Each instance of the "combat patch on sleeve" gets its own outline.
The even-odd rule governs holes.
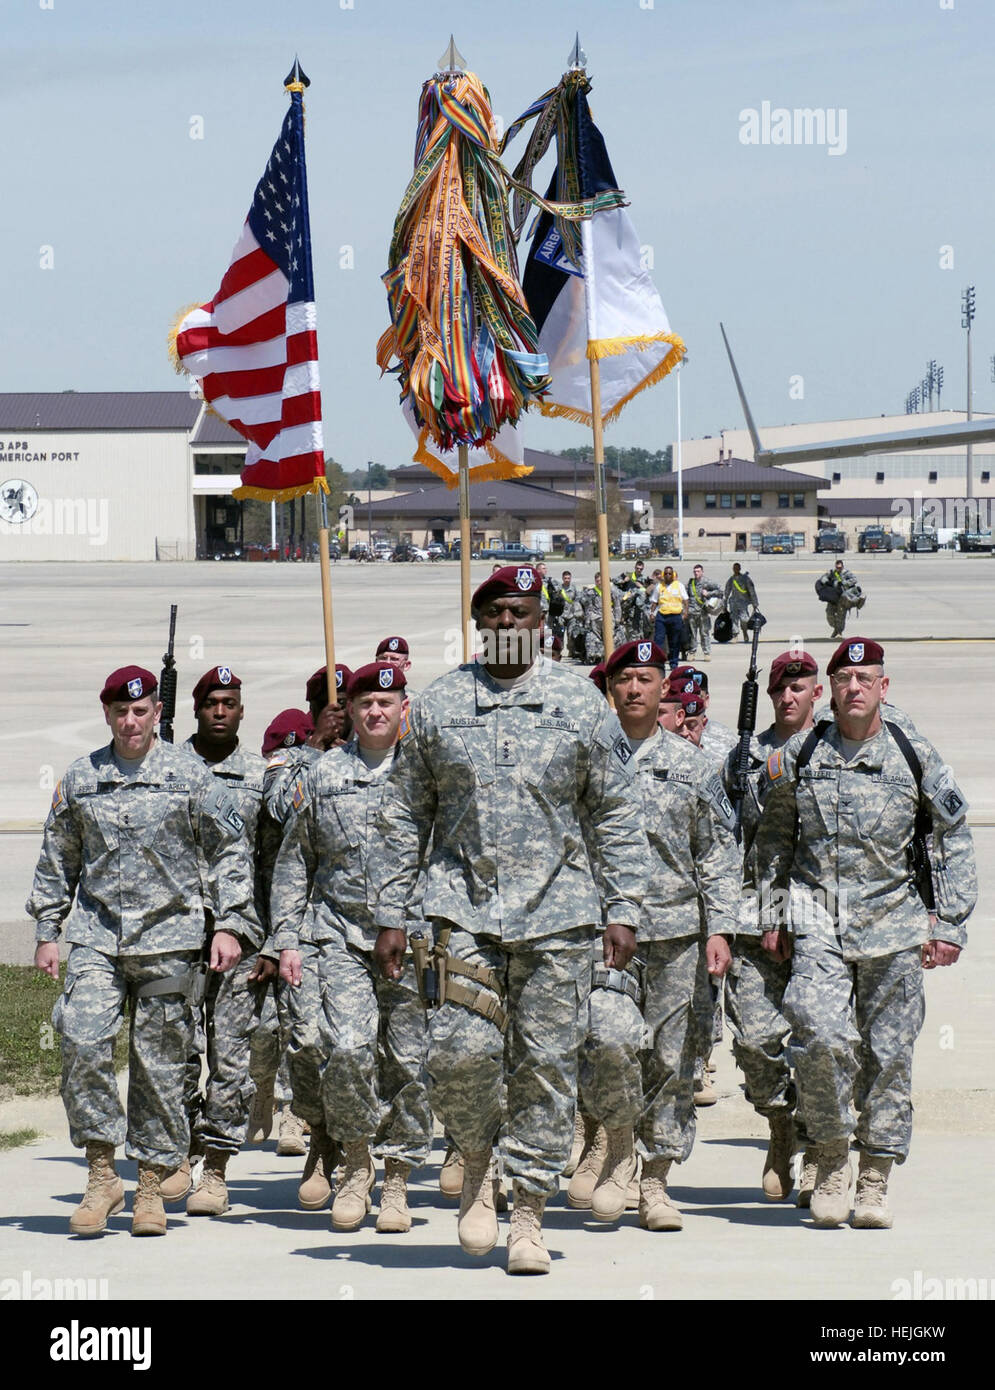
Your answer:
[[[719,822],[729,831],[735,830],[736,824],[735,812],[731,802],[725,791],[719,773],[713,773],[701,787],[701,796],[711,808]]]
[[[68,802],[63,791],[63,783],[61,779],[57,784],[54,791],[51,808],[51,813],[58,815],[67,809]]]
[[[633,756],[631,747],[623,735],[616,739],[613,746],[616,755],[623,765],[627,765]]]

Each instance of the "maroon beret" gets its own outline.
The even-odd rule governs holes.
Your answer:
[[[772,663],[769,674],[767,689],[767,694],[772,694],[784,680],[791,680],[801,676],[818,675],[818,666],[814,658],[805,651],[789,650],[777,656]]]
[[[604,661],[596,664],[589,673],[589,678],[596,686],[603,695],[607,698],[607,686]]]
[[[351,699],[363,693],[379,690],[404,692],[406,684],[404,672],[389,662],[374,662],[357,669],[351,676],[348,687],[348,697]]]
[[[687,679],[693,680],[697,688],[708,694],[708,677],[706,673],[690,664],[685,663],[674,668],[671,674],[670,680]]]
[[[558,635],[553,635],[551,643],[551,650],[553,651],[562,652],[563,646],[562,638]]]
[[[192,692],[194,713],[197,713],[209,694],[216,689],[241,689],[242,682],[232,671],[230,667],[224,666],[216,666],[204,674],[197,683]]]
[[[474,614],[487,600],[517,594],[537,596],[541,594],[543,581],[538,569],[535,565],[506,565],[493,572],[474,592],[471,601],[471,610]]]
[[[328,703],[327,667],[323,666],[311,676],[306,685],[306,698],[309,704],[319,702]],[[349,667],[343,664],[336,663],[336,698],[346,693],[353,673]]]
[[[880,644],[870,639],[856,637],[841,642],[827,665],[827,675],[832,675],[840,666],[862,666],[884,664],[884,652]]]
[[[406,639],[400,636],[390,636],[381,640],[376,650],[376,659],[379,659],[385,652],[398,653],[409,656],[409,647]]]
[[[295,708],[289,708],[280,712],[269,725],[265,731],[262,748],[263,756],[267,755],[282,747],[291,747],[304,744],[313,731],[314,726],[309,713]]]
[[[604,664],[607,680],[613,679],[622,669],[633,666],[655,667],[666,670],[666,655],[654,642],[634,640],[624,643],[615,650]]]
[[[138,700],[155,693],[157,689],[157,677],[149,671],[136,665],[127,665],[112,672],[107,678],[100,694],[101,704],[108,705],[114,702],[128,702]]]

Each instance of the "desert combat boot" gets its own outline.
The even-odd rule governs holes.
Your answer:
[[[892,1157],[879,1157],[860,1152],[852,1225],[856,1228],[889,1229],[893,1224],[893,1218],[887,1203],[887,1190],[888,1180],[893,1161]]]
[[[310,1147],[298,1191],[298,1204],[302,1209],[313,1211],[323,1209],[331,1196],[333,1177],[339,1158],[338,1145],[329,1135],[323,1125],[315,1124],[311,1127]]]
[[[645,1160],[640,1182],[639,1221],[642,1228],[651,1231],[676,1231],[683,1229],[683,1219],[681,1213],[671,1200],[667,1190],[667,1180],[672,1160],[660,1158]]]
[[[492,1152],[488,1149],[472,1153],[464,1153],[464,1169],[458,1225],[458,1234],[461,1247],[466,1253],[477,1256],[487,1255],[498,1241],[498,1226],[495,1205],[493,1174],[491,1164]]]
[[[550,1257],[542,1239],[541,1225],[546,1196],[530,1193],[519,1183],[515,1181],[513,1189],[513,1206],[507,1246],[507,1272],[511,1275],[531,1275],[548,1274],[550,1267]]]
[[[341,1231],[352,1231],[359,1228],[372,1205],[370,1194],[375,1178],[375,1170],[369,1151],[369,1143],[366,1138],[343,1144],[343,1170],[337,1189],[331,1212],[331,1224],[333,1229]]]
[[[572,1177],[579,1163],[586,1144],[586,1137],[583,1113],[578,1108],[575,1115],[574,1135],[570,1155],[562,1175],[568,1178]]]
[[[583,1118],[585,1137],[585,1145],[575,1171],[569,1182],[567,1193],[568,1204],[573,1208],[583,1210],[590,1209],[594,1192],[604,1167],[608,1151],[607,1135],[604,1126],[598,1121],[586,1115]]]
[[[188,1156],[179,1167],[166,1175],[160,1185],[161,1195],[164,1203],[172,1203],[180,1201],[187,1197],[192,1188],[191,1163]]]
[[[186,1209],[188,1216],[212,1216],[221,1215],[229,1210],[229,1197],[226,1181],[226,1168],[230,1154],[208,1147],[197,1186],[188,1198]]]
[[[818,1164],[818,1152],[815,1146],[804,1149],[796,1203],[799,1208],[809,1208],[816,1181]]]
[[[629,1190],[637,1168],[633,1131],[629,1125],[621,1128],[607,1130],[607,1153],[601,1175],[592,1195],[591,1205],[592,1215],[595,1220],[607,1222],[617,1221],[625,1212]]]
[[[407,1182],[412,1166],[397,1158],[386,1158],[385,1163],[385,1175],[380,1194],[380,1208],[376,1223],[376,1232],[381,1233],[405,1233],[411,1230],[412,1220],[407,1199]]]
[[[160,1236],[166,1234],[167,1224],[160,1186],[162,1178],[168,1170],[162,1166],[138,1162],[138,1182],[133,1201],[132,1236]]]
[[[89,1141],[86,1146],[86,1156],[89,1167],[87,1188],[79,1206],[70,1218],[69,1225],[72,1234],[84,1237],[98,1236],[105,1230],[108,1217],[122,1211],[124,1204],[124,1185],[116,1171],[114,1160],[114,1145],[99,1141]]]
[[[793,1186],[792,1164],[794,1152],[795,1136],[793,1115],[789,1112],[781,1112],[769,1117],[770,1139],[762,1177],[762,1187],[765,1197],[771,1201],[783,1201],[789,1197]]]
[[[810,1206],[813,1221],[818,1227],[835,1228],[847,1220],[850,1214],[850,1168],[849,1143],[846,1139],[819,1145],[816,1184],[812,1194]]]

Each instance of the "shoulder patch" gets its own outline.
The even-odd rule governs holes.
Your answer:
[[[299,812],[304,804],[305,796],[304,792],[303,781],[299,778],[295,785],[292,799],[292,803],[294,810]]]
[[[266,766],[267,770],[279,767],[285,765],[288,760],[287,754],[283,752],[278,752],[268,759]]]
[[[783,773],[783,766],[781,754],[781,749],[776,750],[768,757],[766,765],[766,773],[769,780],[774,781],[781,777]]]
[[[59,814],[67,808],[68,802],[63,790],[63,781],[60,779],[55,788],[52,801],[51,808],[52,813]]]
[[[950,769],[946,765],[942,765],[922,779],[922,793],[945,824],[952,826],[962,819],[967,809],[967,801],[953,780]]]
[[[623,735],[616,739],[613,746],[616,755],[623,765],[627,765],[633,756],[631,747]]]
[[[731,802],[724,789],[719,773],[713,773],[704,783],[700,790],[700,796],[711,808],[719,822],[728,830],[733,831],[736,826],[736,818],[734,809]]]

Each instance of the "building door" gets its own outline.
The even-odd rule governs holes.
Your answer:
[[[747,533],[743,532],[739,532],[735,534],[735,552],[745,552],[748,548],[748,540]]]

